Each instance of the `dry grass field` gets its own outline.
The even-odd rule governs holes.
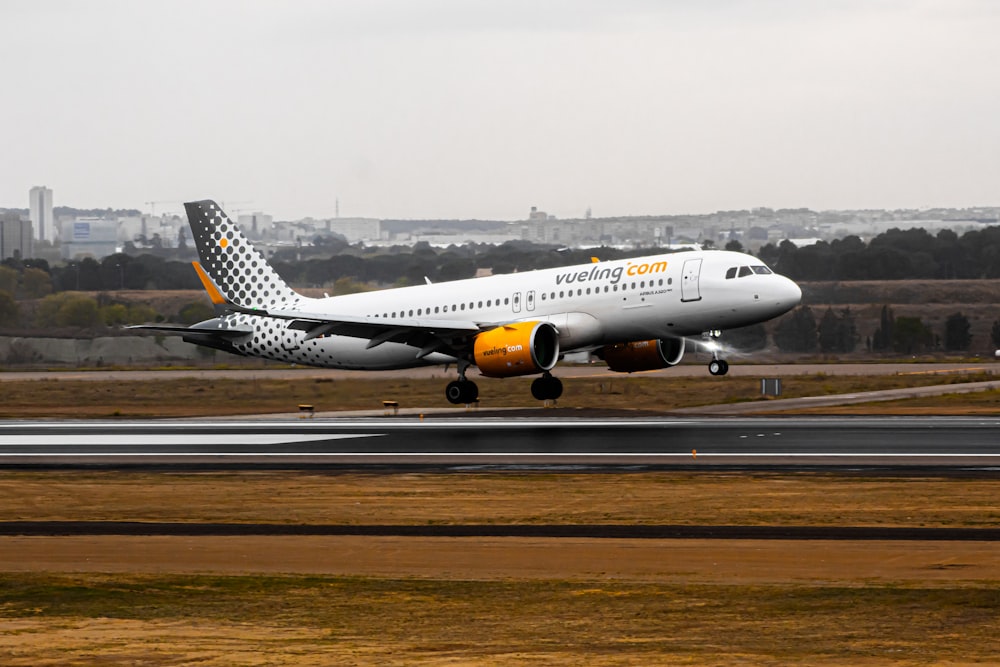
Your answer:
[[[995,543],[963,542],[342,537],[88,537],[3,537],[0,546],[0,664],[16,665],[596,664],[785,664],[858,665],[989,664],[1000,661],[1000,564]],[[7,471],[0,478],[0,520],[191,521],[327,524],[576,523],[923,526],[996,527],[1000,482],[992,478],[877,477],[810,474],[643,473],[619,474],[426,474],[188,473]]]
[[[143,418],[228,415],[293,412],[300,403],[314,404],[316,411],[371,410],[381,408],[383,398],[397,400],[401,407],[450,407],[444,398],[444,379],[353,379],[305,378],[301,380],[275,380],[255,378],[251,374],[249,380],[179,380],[112,382],[51,379],[0,382],[0,418]],[[582,409],[612,409],[660,412],[701,405],[753,401],[761,399],[759,378],[744,377],[712,377],[707,375],[695,377],[564,378],[565,392],[558,402],[559,407]],[[995,376],[986,372],[957,375],[896,375],[846,376],[817,374],[789,376],[783,379],[783,398],[834,394],[992,380]],[[480,382],[480,409],[507,407],[538,408],[540,403],[530,396],[531,378],[513,378]],[[973,412],[1000,412],[1000,391],[961,396],[959,400]]]

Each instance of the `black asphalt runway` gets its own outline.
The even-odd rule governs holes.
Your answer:
[[[992,474],[1000,473],[1000,418],[837,417],[833,418],[703,418],[599,419],[477,418],[416,420],[397,418],[263,421],[97,422],[9,422],[0,424],[0,467],[132,466],[145,467],[197,466],[232,469],[269,467],[304,468],[339,466],[385,468],[414,465],[468,471],[480,467],[582,466],[592,468],[706,467],[802,469],[821,468],[911,469],[915,467]]]
[[[652,525],[617,524],[500,525],[492,524],[426,525],[362,525],[270,524],[99,521],[11,521],[0,523],[0,536],[170,536],[193,537],[300,536],[485,537],[608,539],[732,539],[843,540],[1000,541],[1000,528],[948,528],[824,526]]]

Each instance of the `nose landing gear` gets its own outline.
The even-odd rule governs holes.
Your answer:
[[[729,369],[729,363],[719,357],[719,347],[718,340],[722,332],[718,330],[713,330],[705,333],[704,336],[708,341],[707,347],[711,350],[712,355],[712,359],[708,365],[709,373],[714,376],[723,376],[727,374]]]

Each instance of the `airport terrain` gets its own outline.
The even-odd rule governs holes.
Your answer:
[[[0,603],[3,615],[0,656],[4,664],[200,664],[209,665],[418,664],[789,664],[856,665],[989,664],[1000,660],[1000,560],[996,555],[1000,482],[993,466],[835,467],[829,470],[720,468],[692,456],[674,469],[478,466],[449,469],[298,465],[282,467],[156,466],[5,466],[0,483]],[[394,375],[376,381],[314,369],[241,371],[185,371],[137,373],[56,374],[46,379],[0,374],[8,416],[119,418],[223,413],[285,413],[283,420],[322,429],[323,417],[300,421],[297,404],[308,400],[319,411],[355,407],[388,424],[398,421],[380,403],[395,397],[409,410],[442,403],[439,377]],[[703,366],[679,366],[659,374],[620,376],[592,367],[566,367],[566,393],[553,410],[527,404],[517,379],[485,383],[481,407],[448,409],[473,430],[495,404],[507,420],[608,414],[637,416],[712,405],[760,405],[760,377],[783,377],[784,397],[967,385],[992,383],[991,364],[957,363],[948,365],[826,369],[736,365],[726,378],[709,378]],[[997,414],[1000,397],[988,387],[976,393],[901,400],[895,409],[932,414]],[[893,402],[839,407],[858,413],[892,412]],[[465,527],[487,531],[480,536],[446,536]],[[672,526],[684,538],[656,536],[656,529]]]

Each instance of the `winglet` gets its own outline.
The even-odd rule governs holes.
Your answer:
[[[213,304],[217,306],[226,304],[227,302],[214,282],[204,270],[198,261],[193,261],[192,264],[202,284]]]

